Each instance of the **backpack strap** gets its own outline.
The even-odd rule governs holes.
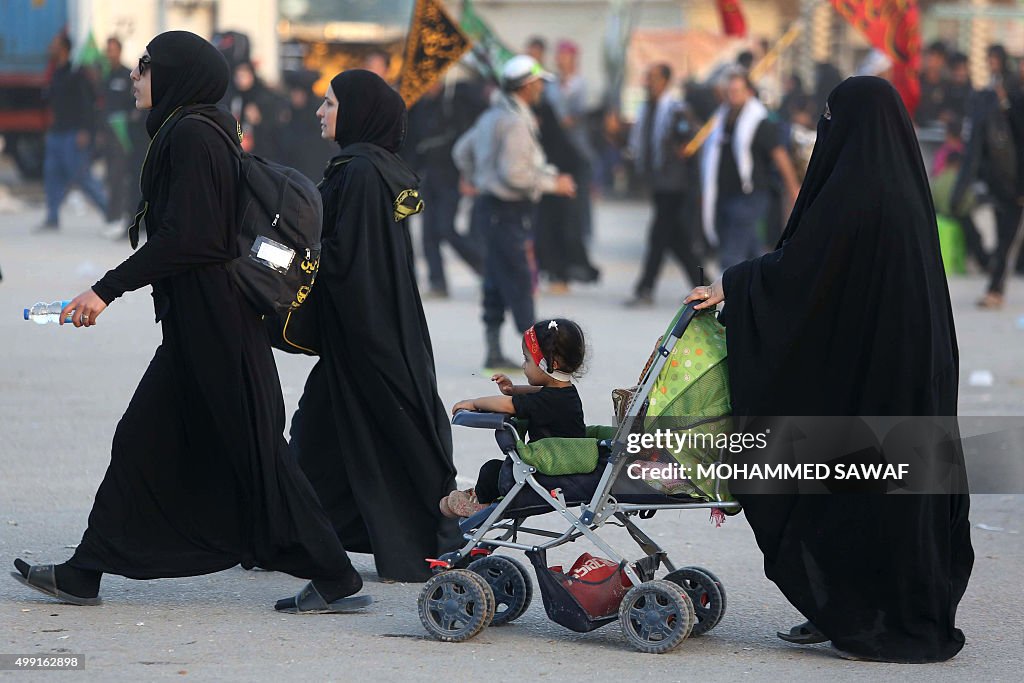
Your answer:
[[[218,124],[210,118],[198,113],[191,113],[184,116],[183,119],[191,119],[205,122],[218,132],[223,139],[227,142],[234,155],[240,158],[243,152],[238,139],[234,139]]]
[[[218,124],[210,118],[198,113],[190,113],[181,118],[182,120],[187,119],[199,120],[207,124],[219,133],[223,140],[224,139],[232,153],[238,162],[237,176],[237,180],[240,184],[246,182],[246,177],[243,172],[242,165],[243,156],[245,153],[240,144],[240,140],[234,139]]]

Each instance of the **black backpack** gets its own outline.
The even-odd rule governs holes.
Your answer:
[[[239,160],[238,214],[240,256],[231,262],[231,271],[239,287],[255,308],[262,313],[283,318],[302,304],[309,295],[319,267],[323,210],[319,191],[309,179],[297,170],[271,162],[243,151],[237,142],[214,121],[199,114],[190,114],[184,117],[204,121],[220,133]]]

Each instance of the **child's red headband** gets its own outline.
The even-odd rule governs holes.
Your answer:
[[[535,364],[545,373],[557,380],[567,382],[571,382],[572,378],[571,374],[557,370],[553,370],[549,367],[548,362],[543,353],[540,346],[535,329],[536,326],[532,326],[525,331],[523,339],[528,351]],[[557,330],[557,321],[551,320],[548,325],[549,329],[553,328]]]

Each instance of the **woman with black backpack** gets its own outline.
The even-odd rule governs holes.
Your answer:
[[[148,242],[65,307],[60,319],[71,313],[74,327],[91,327],[109,304],[126,292],[152,284],[157,318],[164,337],[115,432],[110,465],[97,493],[84,537],[71,558],[61,565],[31,565],[19,559],[15,579],[69,604],[96,605],[103,572],[138,579],[190,576],[220,571],[239,565],[280,571],[314,580],[284,608],[294,611],[338,611],[368,604],[369,598],[354,595],[363,586],[308,482],[288,450],[284,437],[284,407],[280,384],[262,317],[242,294],[228,267],[238,253],[238,167],[231,141],[239,136],[236,120],[215,105],[223,96],[229,80],[228,64],[216,48],[197,35],[177,30],[154,37],[131,76],[137,109],[150,109],[146,125],[152,140],[140,181],[144,202],[131,234],[136,245],[139,223],[145,221]]]

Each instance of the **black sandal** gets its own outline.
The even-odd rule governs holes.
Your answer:
[[[293,614],[338,614],[347,613],[370,605],[374,601],[370,595],[358,595],[341,598],[330,603],[327,602],[315,587],[311,581],[293,598],[280,600],[274,607],[278,611]]]
[[[801,645],[807,645],[821,643],[831,640],[809,621],[790,628],[789,632],[777,632],[777,637],[788,642]]]
[[[11,572],[11,576],[22,584],[65,603],[78,606],[95,606],[103,603],[100,597],[86,598],[67,593],[59,589],[56,584],[55,577],[54,564],[29,566],[27,576],[17,572]]]

